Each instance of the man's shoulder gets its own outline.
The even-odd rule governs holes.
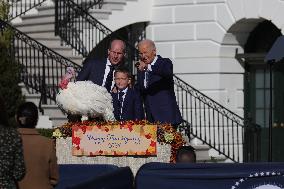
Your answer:
[[[157,55],[158,57],[157,62],[163,62],[172,63],[171,59],[169,58],[165,58],[159,55]]]
[[[88,58],[90,59],[86,59],[83,64],[83,65],[88,64],[96,65],[101,64],[102,65],[106,64],[107,60],[108,59],[104,59],[92,58]]]

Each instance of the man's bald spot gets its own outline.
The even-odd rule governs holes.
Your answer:
[[[117,45],[121,45],[121,46],[123,50],[124,53],[125,51],[126,46],[124,42],[124,41],[117,39],[116,39],[112,41],[109,49],[111,50],[113,47],[113,46]]]
[[[156,48],[155,44],[152,40],[146,39],[144,40],[139,42],[138,47],[145,45],[149,47],[150,48],[152,49],[150,50],[156,50]]]

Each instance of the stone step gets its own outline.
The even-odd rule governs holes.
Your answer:
[[[53,118],[57,117],[61,118],[59,117],[66,117],[66,116],[58,106],[59,105],[42,105],[43,111],[44,109],[44,114],[49,116]]]
[[[44,115],[40,115],[39,118],[36,128],[41,128],[48,129],[52,128],[52,121],[50,121],[49,116]]]
[[[36,92],[32,89],[28,87],[26,87],[26,85],[22,82],[17,85],[21,88],[21,90],[22,94],[26,96],[26,95],[33,94]],[[36,94],[39,95],[39,99],[40,98],[40,94]],[[28,97],[28,98],[32,98],[33,97]],[[25,97],[26,98],[27,100],[27,97]],[[37,96],[36,98],[38,98]]]
[[[55,34],[54,30],[50,30],[48,31],[31,32],[26,32],[26,34],[32,38],[36,38],[34,39],[39,38],[60,38],[57,36],[55,36]]]
[[[200,162],[205,163],[229,163],[228,159],[224,156],[220,155],[218,156],[209,156],[209,159],[208,160],[204,160],[198,161],[198,162],[202,163]]]
[[[47,39],[41,38],[36,38],[38,39],[34,39],[36,40],[42,44],[48,47],[57,46],[62,46],[62,42],[60,38],[48,38],[50,39],[46,38]],[[65,45],[64,47],[66,47]]]
[[[55,28],[54,22],[46,22],[41,24],[28,26],[24,25],[17,25],[16,28],[24,33],[28,33],[26,34],[33,33],[38,33],[53,32],[54,34],[54,26]]]
[[[208,152],[210,148],[206,145],[192,145],[193,148],[194,146],[196,153],[196,157],[197,161],[203,161],[211,159],[209,158],[209,154]]]
[[[97,19],[108,19],[108,17],[111,13],[111,10],[107,8],[103,8],[101,9],[89,9],[89,13]],[[43,7],[39,7],[38,10],[38,15],[41,17],[45,16],[43,15],[50,16],[55,15],[55,7],[53,6],[45,6]],[[24,17],[24,19],[29,18],[35,17],[32,15],[28,15]],[[62,11],[64,11],[63,9]]]
[[[24,57],[17,55],[18,61],[23,64],[25,65],[31,63],[35,61],[33,60],[35,60],[41,64],[43,60],[42,59],[42,54],[38,54],[40,55],[36,55],[32,57],[32,61],[31,61],[24,56]],[[70,60],[78,65],[82,65],[83,59],[82,57],[76,56],[67,56],[66,58]],[[51,65],[52,59],[48,58],[48,60],[46,56],[45,57],[45,61],[49,61],[49,65],[50,63]],[[23,63],[22,61],[22,57],[24,61]]]
[[[107,8],[102,8],[104,9],[89,9],[89,14],[93,16],[94,18],[99,19],[105,20],[109,18],[109,15],[111,15],[111,10]]]
[[[25,96],[25,101],[28,102],[32,102],[38,106],[40,101],[41,94],[24,94]]]
[[[232,129],[230,126],[229,128],[227,127],[222,128],[218,127],[208,127],[204,126],[202,127],[193,127],[192,129],[193,133],[197,133],[199,138],[207,138],[210,143],[218,145],[219,144],[229,144],[234,142],[236,144],[240,144],[242,141],[243,137],[242,132],[242,128],[234,128],[232,133]],[[238,130],[238,134],[237,132]]]
[[[60,46],[56,45],[57,46],[50,46],[52,45],[48,46],[48,48],[49,48],[56,52],[64,57],[73,56],[73,49],[69,48],[71,47]],[[24,47],[26,46],[21,47],[19,46],[17,47],[19,50],[17,55],[20,56],[25,55],[23,56],[27,55],[29,57],[37,56],[38,54],[38,52],[33,50],[31,47],[30,51],[29,48],[30,47]],[[27,50],[26,48],[27,48],[28,48]]]
[[[126,0],[104,0],[103,8],[109,9],[112,10],[120,10],[120,11],[124,9],[124,7],[126,4]]]
[[[52,120],[53,126],[53,127],[57,127],[61,126],[66,123],[68,122],[67,116],[64,117],[64,116],[60,117],[50,117],[51,122]]]
[[[39,14],[35,15],[28,15],[22,16],[22,23],[15,24],[17,25],[15,26],[28,25],[35,25],[43,23],[54,23],[55,21],[55,17],[54,13],[51,12],[50,14],[42,14],[40,11]]]
[[[228,145],[220,145],[219,148],[231,157],[234,157],[234,159],[238,160],[238,156],[239,157],[239,161],[242,162],[243,160],[243,145],[241,144],[234,144],[236,145],[228,144],[230,145],[226,144]],[[217,157],[220,156],[220,153],[213,148],[212,147],[209,151],[209,156],[213,157]],[[228,160],[225,161],[232,161],[228,159]]]

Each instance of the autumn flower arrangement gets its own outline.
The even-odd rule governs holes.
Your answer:
[[[177,132],[170,124],[164,124],[156,123],[157,127],[157,141],[161,144],[170,144],[171,146],[171,153],[170,162],[175,162],[176,160],[176,153],[179,148],[185,144],[185,140],[182,137],[181,133]],[[62,126],[55,129],[54,130],[53,134],[53,138],[62,138],[71,137],[72,135],[72,127],[75,126],[79,127],[90,126],[97,126],[116,125],[120,124],[124,127],[128,127],[130,128],[134,125],[139,125],[152,124],[146,121],[130,121],[120,122],[114,121],[104,122],[88,121],[84,121],[82,122],[75,122],[67,123]]]

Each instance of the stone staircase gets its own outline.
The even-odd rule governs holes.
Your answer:
[[[13,20],[12,21],[13,26],[39,42],[63,56],[80,65],[81,65],[83,61],[83,57],[75,54],[74,50],[68,46],[63,46],[60,37],[55,36],[55,3],[51,0],[49,0],[44,2],[41,6],[35,8],[20,17]],[[47,123],[42,122],[37,126],[45,128],[53,126],[51,127],[56,127],[61,125],[67,121],[66,115],[58,108],[56,104],[49,105],[41,105],[44,111],[44,115],[42,116]],[[95,18],[101,20],[107,20],[111,14],[113,10],[122,11],[124,6],[127,4],[126,0],[104,0],[104,3],[101,9],[89,9],[89,13]],[[26,101],[31,101],[38,105],[40,98],[40,94],[36,94],[27,89],[23,84],[19,84],[22,88],[23,93],[26,97]],[[52,121],[51,125],[47,118]]]

